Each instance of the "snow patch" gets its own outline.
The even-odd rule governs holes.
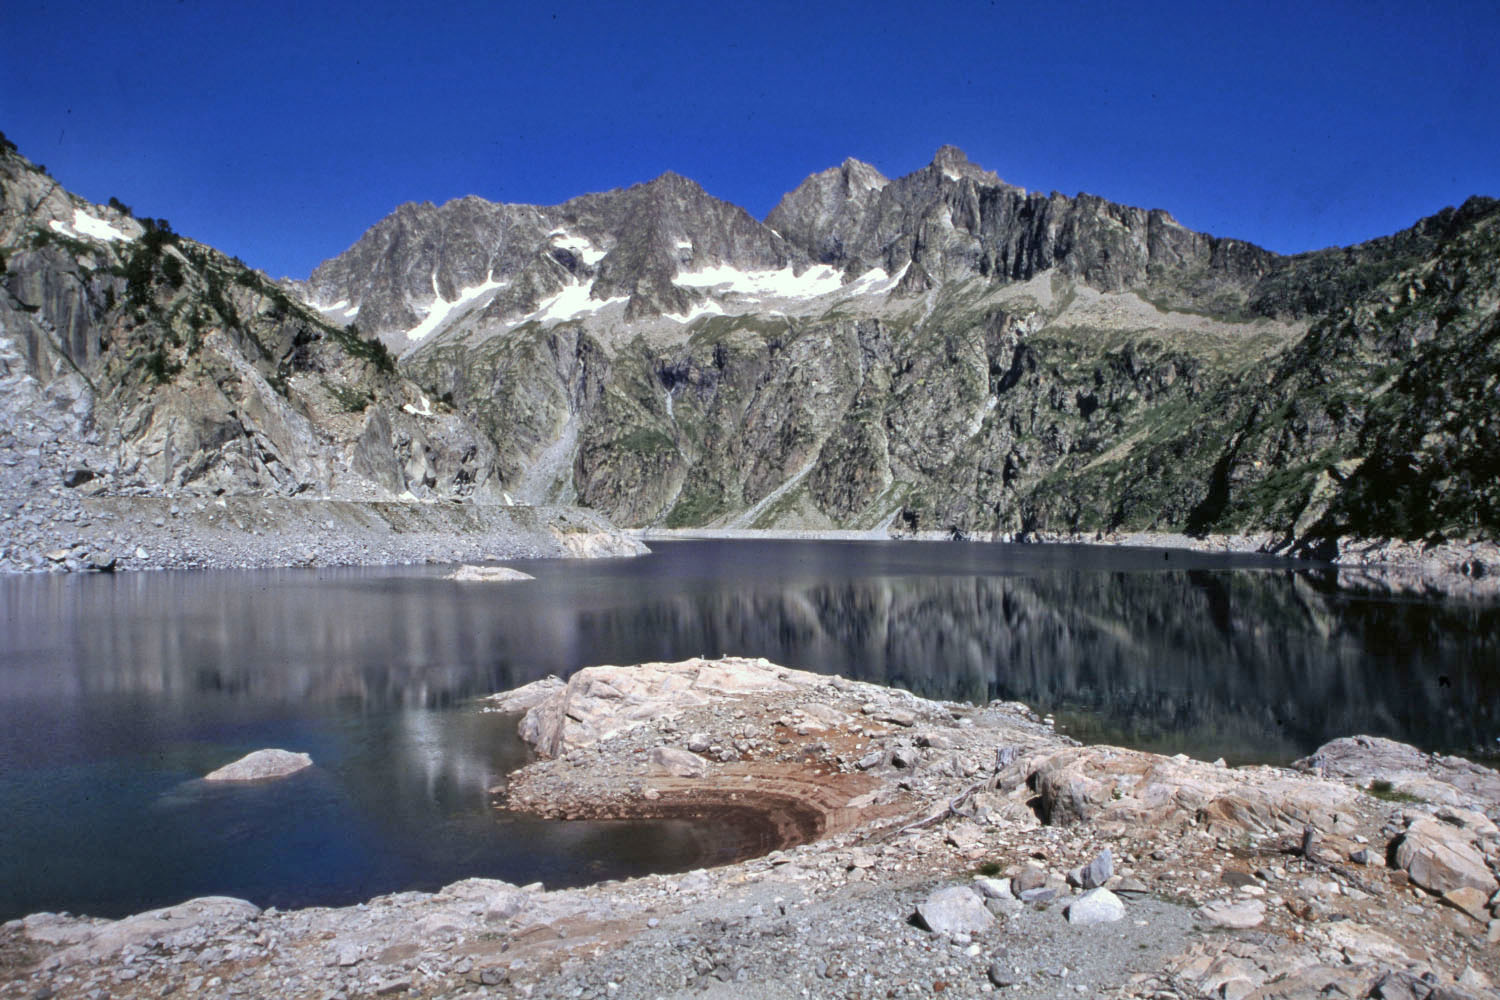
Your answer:
[[[676,249],[690,251],[694,249],[694,245],[691,240],[678,240],[675,245]]]
[[[104,241],[127,241],[131,239],[128,235],[105,221],[89,214],[80,209],[75,208],[73,219],[73,228],[81,235]]]
[[[433,332],[458,308],[489,292],[493,291],[504,286],[505,282],[494,280],[492,270],[482,284],[461,289],[456,299],[452,301],[445,300],[438,289],[435,272],[432,277],[432,285],[435,298],[423,320],[415,327],[406,332],[408,339],[414,341],[423,339]]]
[[[834,268],[824,265],[810,268],[798,276],[790,266],[779,270],[746,271],[727,265],[718,265],[694,272],[679,273],[674,279],[675,284],[685,287],[710,289],[716,293],[736,293],[748,296],[774,296],[788,298],[813,298],[838,290],[842,285],[841,275]]]
[[[890,275],[882,268],[876,267],[864,273],[844,287],[846,291],[854,295],[881,294],[889,291],[897,285],[905,274],[909,264],[904,266],[895,276]]]
[[[432,416],[431,402],[424,393],[420,397],[420,406],[415,406],[409,403],[403,405],[402,409],[409,414],[426,417]]]
[[[570,234],[561,229],[556,229],[548,234],[551,245],[574,254],[588,266],[593,267],[608,253],[586,237]]]
[[[952,181],[960,181],[962,178],[961,174],[949,168],[944,168],[943,173],[942,171],[944,177]]]
[[[664,314],[664,318],[681,323],[687,323],[699,317],[706,315],[722,315],[725,310],[716,302],[710,300],[694,306],[684,313],[680,314]]]
[[[533,320],[543,322],[568,320],[585,313],[596,312],[610,305],[627,301],[628,296],[622,296],[604,300],[591,299],[592,282],[586,285],[575,282],[564,287],[560,292],[543,302],[537,310],[526,318],[527,321]]]
[[[314,309],[325,314],[339,314],[346,320],[353,319],[360,311],[360,305],[351,305],[349,299],[341,299],[331,304],[320,304],[308,298],[307,304]]]

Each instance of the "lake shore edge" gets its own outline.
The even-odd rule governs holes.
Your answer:
[[[1056,996],[1082,986],[1088,995],[1123,998],[1381,996],[1490,997],[1499,974],[1500,773],[1369,736],[1335,740],[1290,768],[1242,767],[1076,743],[1020,703],[960,704],[738,657],[583,670],[498,695],[485,703],[540,751],[498,791],[497,806],[553,816],[639,817],[734,806],[767,814],[765,850],[717,868],[560,890],[470,878],[433,893],[401,892],[349,907],[275,911],[213,896],[113,922],[39,913],[0,928],[0,976],[8,996],[199,996],[618,997],[841,996]]]
[[[902,532],[820,529],[645,528],[624,530],[646,542],[675,540],[924,541],[1048,545],[1073,545],[1191,551],[1204,554],[1263,555],[1285,559],[1290,566],[1327,567],[1336,571],[1339,585],[1395,593],[1440,594],[1475,599],[1500,597],[1500,544],[1485,540],[1447,540],[1439,542],[1416,542],[1398,539],[1343,539],[1317,550],[1296,550],[1281,537],[1268,533],[1193,536],[1182,533],[1141,531],[1137,532],[1083,533],[1038,532],[1016,537],[981,533],[958,537],[948,532]]]
[[[1333,566],[1341,585],[1394,593],[1441,594],[1474,599],[1500,597],[1500,544],[1484,540],[1427,542],[1345,539],[1319,547],[1297,548],[1271,533],[1195,536],[1172,532],[1034,533],[1016,537],[986,533],[957,537],[952,533],[825,529],[620,528],[590,508],[391,500],[367,501],[269,496],[81,496],[65,491],[25,501],[0,526],[0,573],[118,571],[172,569],[244,569],[468,563],[535,558],[597,558],[645,554],[651,540],[955,541],[1022,544],[1071,544],[1281,557],[1292,565]]]

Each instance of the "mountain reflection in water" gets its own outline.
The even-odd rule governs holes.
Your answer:
[[[6,581],[6,620],[63,617],[46,637],[4,640],[7,695],[20,683],[42,696],[124,691],[166,702],[194,699],[437,707],[585,665],[724,654],[762,656],[784,664],[907,688],[925,696],[975,702],[1007,697],[1057,714],[1077,736],[1238,760],[1286,760],[1340,734],[1379,733],[1441,750],[1494,746],[1500,666],[1497,606],[1373,597],[1338,591],[1314,573],[1263,560],[1148,551],[937,544],[674,542],[637,561],[521,563],[538,581],[495,585],[450,583],[432,568],[128,575],[110,578]]]

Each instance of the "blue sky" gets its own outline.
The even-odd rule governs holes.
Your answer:
[[[476,194],[495,200],[547,204],[677,171],[761,217],[806,175],[854,155],[895,176],[921,167],[945,141],[1014,184],[1168,209],[1188,226],[1290,252],[1381,236],[1475,193],[1500,196],[1500,3],[1265,3],[1099,4],[1087,3],[766,4],[406,3],[32,2],[0,11],[0,130],[68,187],[98,202],[114,196],[274,275],[304,276],[400,203]]]

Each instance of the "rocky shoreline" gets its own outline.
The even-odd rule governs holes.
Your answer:
[[[917,997],[944,996],[1220,998],[1406,997],[1457,1000],[1494,996],[1500,973],[1500,773],[1368,736],[1335,741],[1292,768],[1240,767],[1073,742],[1019,703],[972,705],[924,700],[901,691],[739,659],[588,669],[498,696],[485,704],[541,751],[497,792],[497,807],[564,817],[697,815],[709,822],[750,820],[742,857],[719,867],[558,891],[472,878],[433,893],[397,893],[344,909],[260,910],[246,902],[213,897],[113,922],[39,913],[0,929],[0,997],[619,997]]]
[[[99,496],[56,502],[25,500],[0,515],[0,569],[21,572],[169,569],[232,569],[469,562],[515,558],[631,556],[649,551],[639,540],[627,536],[594,512],[574,507],[532,507],[434,501],[361,501],[238,496],[212,497]]]

